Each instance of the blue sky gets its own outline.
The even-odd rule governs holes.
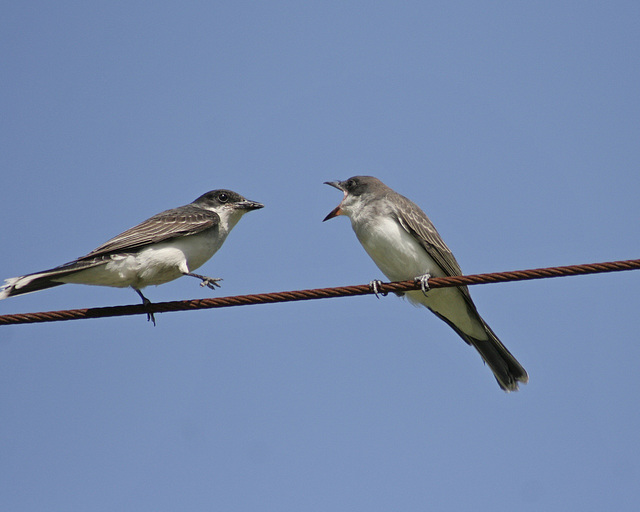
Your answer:
[[[6,3],[0,23],[2,74],[0,81],[0,164],[3,171],[1,278],[20,275],[68,262],[158,211],[188,203],[210,189],[229,188],[266,205],[244,217],[219,253],[199,270],[224,282],[216,293],[199,287],[194,279],[182,279],[145,292],[152,302],[361,283],[383,277],[358,244],[346,218],[320,222],[341,197],[322,182],[370,173],[425,209],[468,274],[639,257],[640,5],[636,2],[180,2],[24,2]],[[517,393],[503,394],[477,354],[434,316],[395,297],[364,297],[158,315],[155,329],[141,316],[0,328],[0,498],[6,511],[330,510],[493,510],[506,504],[519,510],[636,510],[639,494],[638,323],[640,272],[626,273],[474,287],[470,290],[482,315],[530,373],[530,383]],[[138,303],[132,291],[70,285],[0,302],[0,314]]]

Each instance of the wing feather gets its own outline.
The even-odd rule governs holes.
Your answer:
[[[117,252],[135,251],[148,244],[161,242],[178,237],[194,234],[214,227],[219,224],[220,218],[217,213],[192,205],[188,205],[184,207],[168,210],[155,215],[109,240],[80,259],[91,258],[102,255]]]
[[[398,220],[405,230],[414,236],[427,252],[448,276],[462,275],[461,269],[456,259],[437,231],[434,225],[423,211],[413,203],[403,196],[398,195],[398,202],[400,206],[395,212]]]
[[[415,238],[422,246],[447,276],[458,276],[463,275],[461,268],[451,251],[441,237],[433,224],[424,212],[416,205],[408,199],[398,194],[397,201],[400,206],[395,212],[397,219],[406,231],[415,237]],[[469,306],[472,310],[477,311],[469,293],[467,286],[458,287]]]

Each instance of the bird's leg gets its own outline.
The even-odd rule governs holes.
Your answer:
[[[414,280],[416,284],[420,283],[420,288],[424,295],[427,296],[427,292],[429,291],[429,286],[428,281],[431,277],[430,273],[426,273],[424,274],[416,277]]]
[[[202,280],[200,286],[204,287],[205,285],[211,289],[216,289],[214,288],[222,286],[217,283],[223,279],[221,278],[212,278],[205,276],[193,273],[183,273],[183,275],[188,276],[194,277]]]
[[[145,297],[139,289],[135,288],[134,289],[136,292],[142,299],[144,305],[147,306],[151,304],[151,301]],[[147,320],[153,322],[153,325],[156,326],[156,322],[155,320],[154,313],[152,312],[147,312]]]
[[[370,290],[375,294],[376,298],[380,299],[379,294],[383,296],[387,296],[388,292],[380,292],[380,286],[382,285],[382,281],[378,280],[374,280],[370,281],[369,286]]]

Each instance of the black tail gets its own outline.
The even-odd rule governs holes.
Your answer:
[[[7,280],[5,285],[0,291],[0,299],[2,299],[18,295],[25,294],[50,288],[58,286],[66,283],[52,281],[51,279],[47,277],[37,278],[22,287],[16,287],[20,282],[22,278],[13,278],[17,281]],[[28,277],[27,275],[22,277]]]
[[[470,336],[460,330],[457,326],[441,315],[433,312],[440,318],[453,328],[463,340],[474,347],[480,354],[482,358],[492,371],[498,383],[502,389],[508,392],[518,390],[518,382],[525,384],[528,382],[528,375],[526,371],[516,359],[501,342],[489,326],[482,320],[487,335],[487,339],[478,339]]]
[[[485,328],[488,335],[488,340],[479,340],[468,337],[468,340],[476,349],[492,371],[501,388],[507,391],[517,391],[519,382],[526,384],[528,381],[528,375],[526,371],[522,366],[497,337],[490,327],[485,323]]]
[[[62,277],[67,276],[86,269],[106,263],[100,258],[93,258],[88,260],[79,259],[62,265],[55,268],[18,277],[7,279],[2,287],[0,287],[0,300],[13,296],[30,293],[62,285],[64,282],[58,281]]]

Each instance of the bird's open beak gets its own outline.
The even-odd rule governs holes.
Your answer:
[[[323,220],[323,222],[331,219],[342,214],[342,211],[339,204],[338,206],[329,213]]]
[[[341,206],[341,202],[337,207],[332,210],[323,220],[323,222],[331,219],[342,214]],[[324,183],[329,185],[339,190],[344,192],[341,182],[337,181],[328,182],[330,181]]]
[[[239,209],[242,209],[250,211],[253,210],[260,209],[264,207],[264,205],[258,202],[253,201],[249,200],[245,200],[240,202],[236,203],[236,207]]]

